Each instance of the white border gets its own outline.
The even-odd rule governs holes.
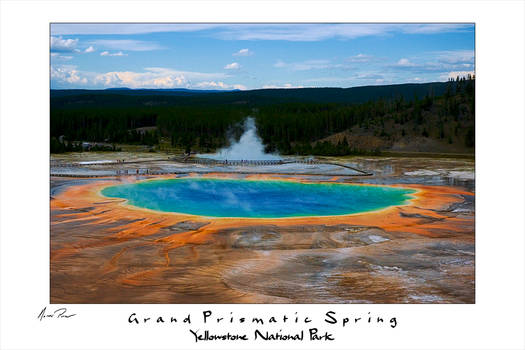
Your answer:
[[[327,1],[321,2],[220,2],[108,1],[103,2],[41,1],[37,2],[3,1],[0,10],[1,147],[0,334],[1,348],[99,349],[108,348],[146,349],[187,348],[196,347],[185,326],[131,327],[126,322],[130,312],[145,312],[149,314],[197,314],[209,308],[218,313],[248,313],[252,315],[270,313],[306,313],[319,319],[329,309],[349,315],[372,313],[397,316],[399,323],[397,329],[357,327],[336,330],[337,341],[329,343],[292,342],[284,343],[198,343],[199,348],[312,348],[485,349],[524,349],[524,158],[524,5],[523,1],[403,2],[380,1],[348,2]],[[137,305],[72,305],[68,308],[79,315],[69,320],[48,320],[40,323],[36,317],[41,308],[48,305],[49,269],[48,252],[49,158],[48,125],[49,77],[49,22],[73,22],[229,22],[310,22],[476,22],[477,130],[476,185],[477,198],[476,217],[476,305],[236,305]]]

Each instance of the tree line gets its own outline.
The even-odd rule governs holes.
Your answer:
[[[229,140],[239,138],[242,133],[242,122],[249,115],[255,118],[258,132],[268,152],[276,151],[286,154],[321,155],[376,154],[381,150],[366,148],[360,149],[350,145],[346,137],[337,141],[323,140],[333,134],[349,130],[357,130],[361,133],[385,140],[393,140],[401,137],[418,136],[435,138],[451,142],[461,142],[467,147],[474,147],[474,109],[475,81],[473,76],[448,81],[444,94],[437,96],[432,90],[423,96],[414,95],[411,99],[400,96],[389,98],[381,98],[362,103],[314,103],[304,102],[258,103],[253,101],[246,103],[234,102],[227,104],[203,103],[196,105],[163,105],[123,107],[89,106],[61,108],[51,106],[51,128],[52,152],[71,151],[76,141],[94,141],[124,144],[158,145],[160,138],[168,139],[172,146],[189,151],[210,152],[228,145]]]

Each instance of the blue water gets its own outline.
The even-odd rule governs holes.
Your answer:
[[[160,211],[182,213],[213,217],[279,218],[284,217],[319,216],[343,215],[380,209],[390,206],[405,204],[415,190],[399,188],[342,184],[308,184],[285,181],[264,181],[194,178],[183,178],[181,179],[157,180],[108,187],[102,190],[103,196],[127,199],[129,204],[139,207]]]

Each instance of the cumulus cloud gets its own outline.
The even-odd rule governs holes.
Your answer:
[[[95,51],[95,50],[93,46],[90,46],[83,51],[86,53],[90,53]]]
[[[233,54],[233,56],[249,56],[253,55],[253,52],[246,48],[244,48]]]
[[[228,77],[224,74],[218,73],[203,73],[197,72],[179,71],[166,68],[155,67],[145,68],[145,72],[117,71],[97,74],[94,79],[95,84],[101,84],[107,87],[153,88],[196,87],[204,87],[199,85],[212,79]],[[217,83],[217,87],[221,88],[221,84]]]
[[[231,70],[236,70],[240,68],[240,64],[236,62],[232,62],[234,63],[227,64],[224,68],[224,69]]]
[[[111,53],[108,51],[104,51],[100,53],[100,56],[127,56],[127,54],[125,54],[121,51],[115,53]]]
[[[176,74],[164,75],[156,74],[153,72],[141,72],[143,73],[128,71],[120,71],[122,72],[114,71],[96,75],[95,82],[101,83],[106,86],[120,86],[134,88],[143,88],[147,87],[160,88],[170,88],[178,86],[182,86],[186,84],[187,80],[183,74]]]
[[[51,66],[51,79],[52,79],[73,84],[87,84],[89,80],[85,77],[82,77],[80,72],[76,68],[76,66],[66,65],[55,67]]]
[[[78,70],[76,66],[70,65],[51,65],[51,76],[52,86],[58,86],[62,87],[82,85],[86,87],[95,88],[125,87],[134,88],[175,88],[179,87],[188,88],[233,89],[246,89],[244,85],[223,83],[222,79],[231,77],[224,73],[209,73],[186,71],[180,71],[172,69],[159,67],[149,67],[140,72],[128,71],[92,72]]]
[[[77,45],[79,40],[77,39],[64,39],[60,36],[56,37],[57,36],[51,36],[50,41],[50,46],[51,52],[71,52],[75,51]]]
[[[170,88],[178,86],[183,86],[187,81],[183,75],[158,75],[151,72],[147,72],[118,71],[103,73],[96,75],[94,82],[109,87],[118,87],[141,88]]]

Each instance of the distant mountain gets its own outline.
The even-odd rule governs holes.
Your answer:
[[[406,101],[411,101],[416,97],[421,98],[427,95],[442,96],[447,88],[447,82],[433,82],[431,83],[386,85],[378,86],[367,86],[347,88],[305,88],[283,89],[233,90],[228,91],[220,90],[163,89],[142,89],[114,88],[102,90],[84,90],[80,89],[64,90],[51,90],[51,106],[57,108],[111,106],[116,106],[180,105],[211,104],[215,105],[230,104],[263,105],[286,102],[305,102],[355,104],[382,99],[402,98]]]
[[[174,89],[133,89],[125,87],[121,87],[117,88],[111,88],[96,90],[98,89],[51,89],[51,97],[74,96],[100,94],[116,94],[132,96],[156,95],[179,96],[186,96],[200,94],[219,93],[236,91],[240,90],[197,90],[180,88]]]

